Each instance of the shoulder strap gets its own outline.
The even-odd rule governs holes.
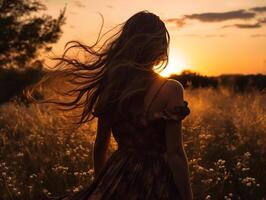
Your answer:
[[[149,112],[151,106],[153,102],[158,95],[161,89],[167,81],[166,79],[161,85],[158,90],[157,90],[155,94],[150,102],[150,103],[146,111],[147,112]]]

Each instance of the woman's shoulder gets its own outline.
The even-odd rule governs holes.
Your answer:
[[[171,98],[177,94],[178,95],[184,96],[183,95],[184,91],[184,87],[183,87],[182,83],[177,80],[169,78],[161,78],[162,83],[164,83],[164,87],[161,94],[162,95],[168,98]]]
[[[169,78],[167,78],[163,79],[166,81],[165,87],[170,90],[184,90],[182,83],[177,80]]]
[[[159,102],[163,105],[161,109],[153,111],[146,113],[141,113],[141,116],[138,116],[137,121],[141,121],[141,124],[146,125],[146,126],[152,122],[154,122],[158,120],[171,121],[179,121],[184,119],[190,112],[187,101],[184,101],[183,96],[183,85],[178,81],[174,79],[166,78],[162,77],[157,80],[159,83],[156,84],[163,86],[157,97],[161,100]]]

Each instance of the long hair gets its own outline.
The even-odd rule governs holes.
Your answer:
[[[40,82],[41,84],[44,80],[51,79],[55,80],[59,77],[69,77],[65,80],[73,87],[63,94],[74,97],[71,101],[56,101],[48,100],[43,102],[54,103],[63,107],[64,110],[82,109],[77,124],[82,124],[93,119],[95,117],[108,116],[110,121],[113,123],[130,116],[142,105],[144,94],[150,86],[153,80],[159,76],[154,70],[163,70],[166,66],[168,62],[168,56],[170,37],[163,21],[157,16],[145,10],[135,14],[125,22],[118,25],[119,30],[100,45],[103,37],[114,28],[102,35],[101,34],[103,23],[96,42],[90,46],[77,41],[71,41],[66,44],[64,53],[60,57],[52,58],[58,62],[56,66],[57,70],[49,73]],[[69,57],[70,50],[81,50],[86,55],[83,62],[76,56]]]

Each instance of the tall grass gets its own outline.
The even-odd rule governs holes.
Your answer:
[[[266,197],[266,173],[263,166],[266,166],[266,94],[260,93],[255,91],[240,94],[231,92],[225,89],[216,90],[208,89],[198,89],[193,91],[187,91],[186,96],[190,104],[191,110],[191,114],[184,122],[184,137],[187,142],[186,147],[190,161],[190,165],[194,192],[198,199],[262,199]]]
[[[247,93],[237,94],[225,89],[218,90],[208,89],[196,89],[194,90],[186,90],[185,97],[191,107],[191,114],[183,122],[183,130],[186,150],[188,154],[192,183],[195,199],[261,199],[266,198],[266,173],[265,169],[266,163],[266,95],[255,91]],[[51,105],[33,105],[26,106],[15,102],[3,104],[0,108],[0,198],[4,200],[19,199],[39,199],[46,196],[58,196],[73,192],[79,191],[93,180],[93,159],[92,154],[96,128],[96,121],[89,123],[74,131],[65,128],[71,119],[62,113],[54,111]],[[116,148],[116,144],[113,138],[108,154]]]

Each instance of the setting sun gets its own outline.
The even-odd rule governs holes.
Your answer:
[[[185,59],[184,55],[183,55],[179,52],[177,52],[177,50],[171,48],[169,54],[169,61],[167,67],[159,74],[166,77],[172,74],[176,74],[180,73],[184,70],[190,68],[187,65],[186,59]]]

